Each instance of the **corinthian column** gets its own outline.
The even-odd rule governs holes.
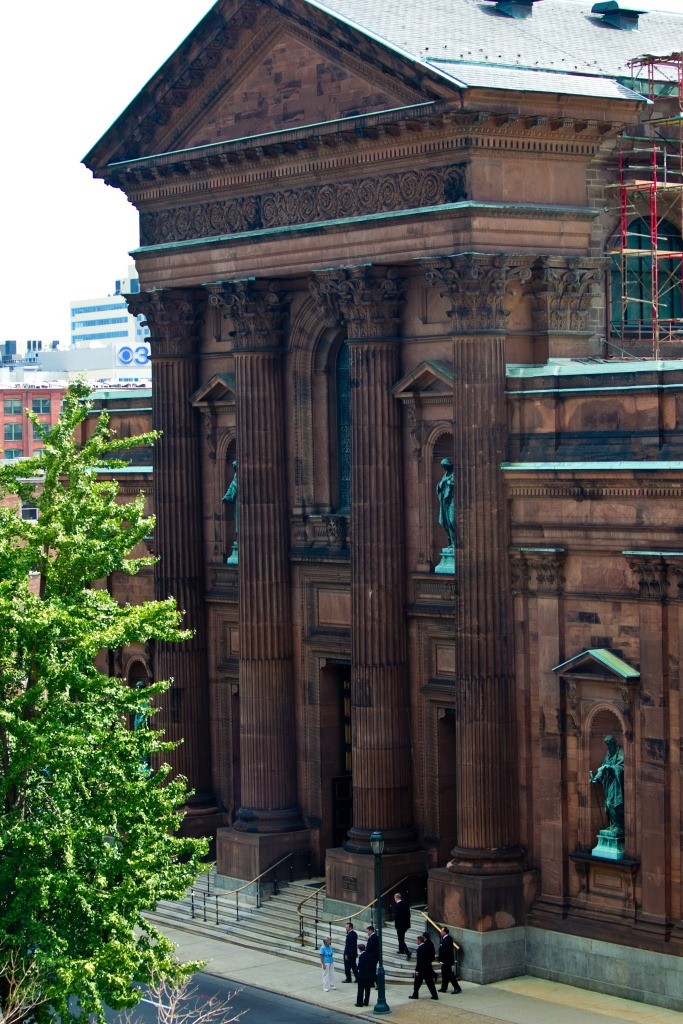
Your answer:
[[[400,412],[390,390],[400,376],[397,326],[403,283],[393,270],[363,267],[322,272],[312,282],[313,293],[328,320],[346,326],[350,358],[351,398],[351,606],[352,663],[351,678],[352,726],[353,824],[343,848],[350,853],[369,853],[369,836],[375,828],[383,830],[387,855],[418,850],[417,836],[413,825],[411,779],[412,768],[406,647],[404,537]]]
[[[193,637],[179,644],[157,643],[154,672],[159,679],[172,679],[172,686],[165,696],[156,722],[169,740],[182,741],[168,756],[176,771],[186,776],[196,792],[189,805],[197,820],[186,819],[187,827],[201,832],[201,810],[212,803],[209,701],[205,656],[206,644],[204,599],[199,431],[189,399],[198,386],[197,373],[198,330],[205,304],[205,295],[187,290],[173,289],[138,293],[127,300],[133,315],[144,314],[150,331],[152,363],[152,386],[153,428],[162,433],[154,448],[154,470],[155,550],[159,560],[155,566],[155,589],[158,600],[174,596],[183,615],[183,626],[193,630]]]
[[[523,853],[518,844],[517,783],[512,601],[508,557],[508,516],[501,465],[505,455],[507,424],[505,400],[504,294],[510,276],[528,276],[528,270],[502,257],[467,255],[428,261],[424,276],[449,299],[455,337],[453,349],[456,501],[462,550],[458,552],[456,618],[456,788],[457,842],[447,869],[458,881],[520,873]],[[519,887],[496,886],[490,889],[465,881],[460,896],[451,906],[451,923],[483,931],[520,922]]]
[[[232,827],[239,832],[274,834],[302,830],[303,822],[297,796],[296,757],[296,733],[289,570],[284,397],[282,377],[282,322],[287,310],[288,298],[277,286],[244,281],[213,288],[212,303],[220,305],[234,324],[239,523],[239,632],[240,740],[243,804]]]

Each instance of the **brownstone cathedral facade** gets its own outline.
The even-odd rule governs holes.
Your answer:
[[[451,0],[433,5],[352,0],[220,0],[86,157],[86,164],[140,210],[141,243],[134,255],[143,291],[130,302],[152,331],[154,426],[164,431],[154,455],[156,594],[175,595],[195,638],[128,658],[126,671],[174,679],[158,721],[170,737],[184,739],[173,757],[195,789],[187,827],[217,837],[218,871],[247,881],[285,855],[309,855],[326,878],[328,899],[363,905],[374,896],[369,836],[377,828],[385,834],[384,881],[427,876],[430,913],[465,938],[470,978],[483,981],[526,971],[647,998],[683,1007],[683,984],[673,979],[683,950],[682,825],[683,706],[679,698],[683,652],[683,440],[680,77],[671,39],[683,39],[683,15],[600,12],[570,0]],[[606,748],[619,754],[611,769],[618,790],[590,780],[606,759]],[[662,62],[628,63],[643,53],[668,55]]]

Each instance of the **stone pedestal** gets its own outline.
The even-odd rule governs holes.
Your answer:
[[[441,559],[433,571],[437,574],[443,574],[454,575],[456,571],[454,547],[450,546],[441,549]]]
[[[593,856],[613,860],[620,860],[625,857],[625,848],[623,837],[616,836],[608,830],[599,830],[597,837],[597,844],[591,851]]]
[[[288,854],[292,854],[291,863],[294,878],[306,878],[309,874],[311,839],[309,830],[303,829],[281,833],[248,833],[229,828],[222,828],[217,831],[216,848],[216,861],[217,873],[221,880],[221,887],[229,886],[234,882],[235,888],[243,881],[254,879]],[[278,876],[280,880],[289,877],[290,859],[279,868]]]
[[[235,539],[232,544],[232,548],[231,553],[226,560],[227,565],[238,566],[238,543]]]
[[[326,890],[329,898],[358,906],[365,906],[375,899],[374,856],[370,854],[360,855],[341,848],[327,850],[326,859]],[[382,891],[401,883],[407,889],[407,878],[423,874],[427,871],[427,855],[424,850],[401,854],[383,854],[382,859]]]

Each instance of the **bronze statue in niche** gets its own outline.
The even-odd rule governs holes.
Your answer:
[[[454,552],[456,540],[454,469],[452,461],[446,457],[440,461],[444,471],[444,475],[438,483],[436,489],[439,505],[439,515],[438,522],[445,530],[448,540],[448,545],[442,549],[440,561],[434,571],[441,574],[455,574],[455,557]]]
[[[222,499],[223,504],[233,504],[234,528],[234,538],[231,552],[225,564],[236,565],[238,562],[238,506],[237,500],[238,492],[238,486],[237,461],[232,461],[232,467],[234,471],[234,475],[232,480]]]
[[[589,772],[590,784],[600,784],[603,791],[607,821],[607,827],[600,830],[598,834],[598,844],[592,851],[594,855],[615,859],[623,857],[625,852],[623,841],[625,833],[624,804],[624,757],[623,750],[613,735],[607,735],[604,741],[607,747],[607,754],[595,774]]]

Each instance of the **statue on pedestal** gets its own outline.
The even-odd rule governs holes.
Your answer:
[[[439,503],[439,523],[447,533],[448,545],[442,549],[440,562],[435,569],[435,573],[446,574],[455,574],[455,557],[454,552],[456,539],[454,468],[451,459],[446,458],[440,461],[445,473],[437,485],[436,490]]]
[[[238,490],[237,461],[233,461],[232,466],[234,473],[233,478],[221,501],[225,504],[231,503],[233,505],[234,525],[234,538],[231,553],[227,559],[225,564],[234,565],[238,564],[238,542],[237,538],[238,530],[238,509],[237,496]]]
[[[605,737],[607,753],[602,764],[595,773],[589,772],[589,779],[592,784],[599,783],[603,791],[608,825],[598,833],[598,844],[591,852],[596,856],[606,857],[610,859],[620,859],[626,853],[623,841],[625,833],[624,804],[624,757],[623,750],[611,734]]]

